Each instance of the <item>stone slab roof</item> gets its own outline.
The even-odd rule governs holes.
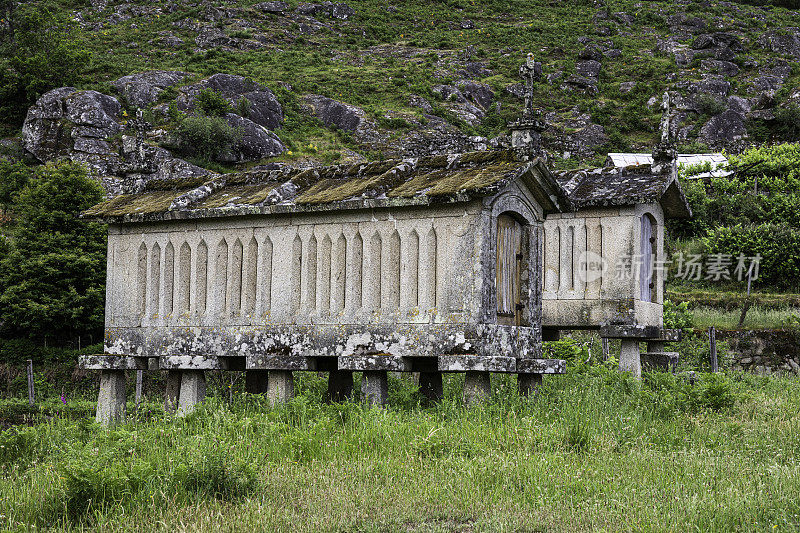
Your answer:
[[[115,222],[132,222],[221,216],[367,208],[390,206],[425,205],[437,202],[458,202],[495,194],[512,181],[534,167],[539,168],[537,185],[548,210],[562,210],[559,199],[566,204],[566,199],[541,161],[522,162],[515,158],[512,151],[504,150],[433,156],[306,169],[285,168],[277,170],[265,170],[173,180],[150,180],[141,190],[121,195],[85,211],[84,216]]]
[[[568,197],[570,204],[576,209],[592,207],[605,207],[652,203],[660,203],[669,218],[682,218],[691,216],[691,210],[676,177],[672,173],[664,174],[653,173],[650,165],[639,165],[619,168],[608,167],[570,170],[555,172],[555,178]]]

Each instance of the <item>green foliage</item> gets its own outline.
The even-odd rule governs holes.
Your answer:
[[[176,149],[186,155],[213,160],[218,158],[240,140],[243,134],[241,130],[230,125],[224,117],[214,116],[190,115],[183,119],[174,132],[174,144]]]
[[[592,433],[590,424],[584,419],[574,418],[569,424],[565,437],[565,445],[567,449],[576,453],[585,453],[591,445],[592,439]]]
[[[12,428],[4,431],[0,432],[0,470],[5,470],[13,467],[24,468],[38,456],[39,449],[38,444],[38,432],[31,428]]]
[[[251,465],[229,457],[218,448],[214,447],[206,450],[195,462],[182,466],[176,475],[187,491],[227,500],[235,500],[243,498],[252,493],[258,485],[255,470]]]
[[[588,358],[588,350],[576,340],[570,337],[566,337],[557,341],[547,341],[543,343],[543,350],[547,358],[562,359],[570,363],[580,363],[585,362]]]
[[[695,101],[699,112],[706,115],[712,116],[720,114],[727,109],[727,103],[723,98],[710,94],[701,94],[696,97]]]
[[[30,178],[32,173],[31,169],[21,162],[15,161],[0,160],[0,209],[6,210],[10,210],[16,202],[16,198],[21,189],[26,185]]]
[[[11,8],[5,13],[5,24],[0,24],[0,121],[20,125],[28,107],[42,94],[51,89],[73,83],[81,73],[87,71],[91,58],[89,52],[82,48],[76,38],[78,31],[74,22],[62,18],[55,12],[47,8],[30,3],[10,3]]]
[[[736,400],[736,396],[732,389],[732,384],[729,378],[723,374],[719,373],[708,373],[702,375],[698,386],[690,389],[689,402],[691,407],[695,410],[708,409],[714,411],[720,411],[732,408]]]
[[[233,111],[231,104],[222,94],[209,88],[205,88],[200,91],[197,96],[195,101],[195,105],[198,110],[209,117],[223,117],[228,113]]]
[[[115,505],[120,504],[138,492],[141,487],[153,476],[153,466],[147,462],[136,460],[131,463],[121,461],[111,453],[106,452],[95,458],[90,456],[78,459],[66,464],[61,470],[61,476],[64,481],[64,507],[69,518],[80,523],[88,519],[92,512],[106,510]]]
[[[675,303],[669,299],[665,299],[663,309],[663,316],[664,328],[685,329],[692,327],[693,323],[693,315],[689,308],[688,302]]]
[[[722,227],[710,230],[703,240],[704,252],[708,254],[730,254],[735,258],[742,254],[749,257],[761,256],[758,280],[753,283],[760,285],[767,285],[783,289],[800,289],[800,228],[792,227],[785,224],[763,224],[743,226],[738,224],[731,227]]]
[[[80,213],[103,199],[103,189],[86,175],[84,167],[71,163],[52,163],[36,169],[28,184],[20,191],[14,209],[16,223],[13,227],[9,249],[0,261],[0,320],[3,334],[38,339],[70,339],[78,335],[94,332],[98,339],[102,330],[106,255],[106,230],[104,225],[79,218]]]

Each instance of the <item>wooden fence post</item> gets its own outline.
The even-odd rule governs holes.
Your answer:
[[[33,368],[33,362],[30,358],[27,361],[27,370],[28,392],[28,397],[30,406],[33,407],[35,403],[34,379]]]
[[[708,333],[709,334],[710,348],[710,359],[711,371],[715,373],[718,372],[718,361],[717,357],[716,336],[715,327],[711,326]]]
[[[604,337],[601,339],[602,349],[602,357],[603,361],[609,360],[608,359],[610,350],[609,345],[609,339]]]

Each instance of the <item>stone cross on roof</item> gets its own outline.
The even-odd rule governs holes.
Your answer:
[[[526,62],[520,67],[519,72],[525,83],[525,91],[524,96],[525,100],[523,112],[523,118],[533,118],[535,114],[533,103],[534,84],[542,77],[542,68],[541,63],[535,61],[533,53],[528,53]]]
[[[660,138],[653,151],[653,158],[652,169],[655,174],[664,174],[669,173],[674,175],[677,171],[677,155],[671,125],[671,97],[668,91],[664,92],[662,100],[662,115],[660,125]]]

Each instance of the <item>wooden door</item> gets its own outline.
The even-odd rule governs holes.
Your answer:
[[[508,214],[501,214],[497,220],[497,230],[496,287],[498,324],[511,325],[520,325],[523,306],[522,300],[520,275],[523,261],[522,246],[522,225]]]
[[[641,217],[641,253],[642,259],[640,277],[640,298],[642,301],[651,302],[655,301],[656,292],[655,287],[654,265],[656,246],[656,236],[653,221],[649,215],[646,214]]]

